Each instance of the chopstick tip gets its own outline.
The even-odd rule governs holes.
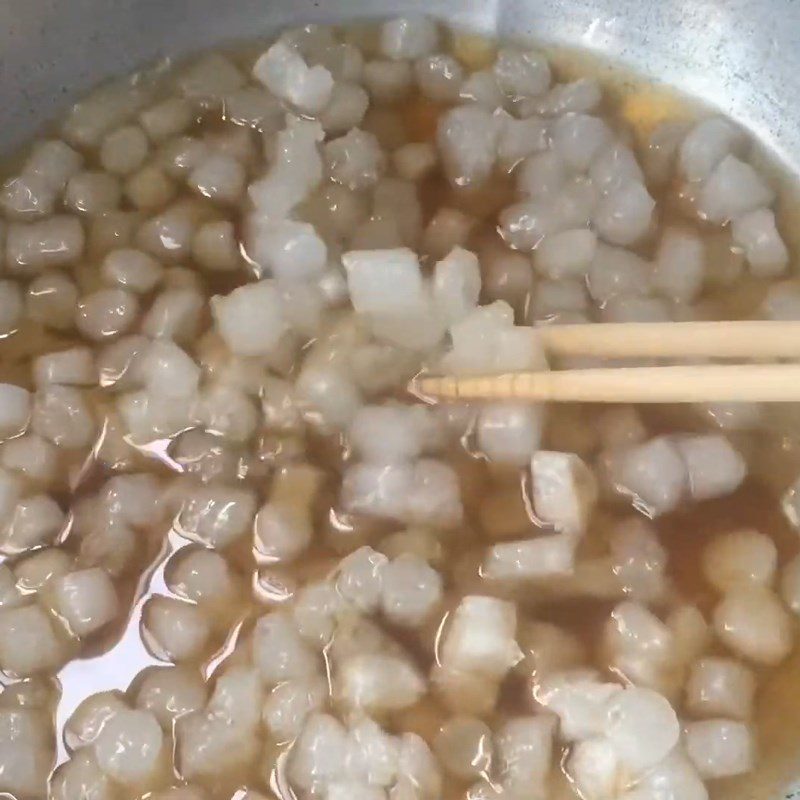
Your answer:
[[[411,393],[429,402],[432,402],[439,399],[454,399],[458,397],[458,382],[453,376],[416,376],[409,384],[408,388]]]

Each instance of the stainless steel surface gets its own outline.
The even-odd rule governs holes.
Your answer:
[[[496,34],[589,48],[646,76],[671,84],[723,110],[745,125],[792,170],[800,172],[800,0],[519,0],[255,0],[0,0],[0,153],[14,147],[101,79],[125,73],[165,55],[182,55],[219,43],[248,38],[300,21],[336,21],[405,12],[427,12],[456,24]]]

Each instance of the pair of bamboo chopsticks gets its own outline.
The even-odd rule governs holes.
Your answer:
[[[715,402],[787,402],[800,400],[800,364],[789,363],[725,364],[597,368],[459,377],[451,376],[424,376],[415,380],[410,388],[421,397],[442,400],[470,400],[511,399],[541,402],[656,403]],[[539,336],[548,356],[589,356],[613,359],[637,358],[800,359],[800,322],[744,321],[718,322],[619,323],[553,326],[535,328],[532,335]]]

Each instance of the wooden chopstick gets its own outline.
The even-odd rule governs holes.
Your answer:
[[[800,365],[795,364],[667,366],[529,372],[473,377],[434,376],[417,378],[409,388],[424,399],[454,400],[518,400],[536,402],[661,403],[732,402],[790,402],[800,400]]]
[[[575,356],[580,355],[613,358],[640,357],[669,357],[686,358],[701,357],[732,358],[800,358],[800,322],[766,321],[726,321],[720,322],[615,323],[539,326],[535,330],[540,337],[548,354],[559,356]]]

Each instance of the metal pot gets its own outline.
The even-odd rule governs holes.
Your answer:
[[[4,111],[0,132],[0,153],[13,149],[48,121],[62,114],[72,101],[103,79],[121,75],[164,56],[180,56],[218,44],[258,36],[297,22],[335,22],[404,13],[426,13],[446,19],[450,24],[497,35],[588,49],[647,78],[674,86],[738,119],[789,170],[800,173],[800,1],[791,0],[552,0],[284,0],[4,0],[0,4],[0,106]],[[800,797],[800,784],[788,797]]]
[[[3,124],[0,128],[0,152],[21,142],[41,124],[61,113],[70,101],[104,78],[122,74],[164,55],[183,55],[206,47],[269,32],[290,23],[365,18],[401,12],[431,13],[455,24],[508,37],[529,37],[542,41],[588,48],[632,68],[635,72],[672,85],[715,106],[742,122],[790,168],[800,168],[800,3],[793,0],[671,0],[487,0],[468,2],[459,0],[186,0],[6,0],[0,4],[0,106],[3,110]]]

